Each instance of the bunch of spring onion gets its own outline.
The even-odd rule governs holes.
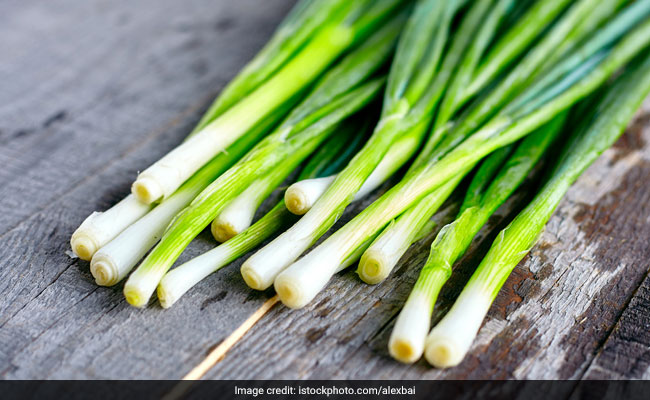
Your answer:
[[[644,99],[650,92],[650,57],[646,52],[629,67],[606,92],[599,101],[595,111],[579,116],[583,123],[565,147],[564,152],[549,178],[532,201],[498,236],[448,313],[433,329],[426,338],[425,355],[428,362],[437,367],[450,367],[460,363],[469,349],[492,302],[514,268],[533,247],[556,208],[572,184],[599,155],[613,144],[622,133]],[[423,285],[413,290],[426,297],[431,291],[435,291],[436,266],[422,272],[421,281],[433,282],[431,286]]]
[[[400,38],[397,50],[390,70],[380,119],[367,143],[337,176],[299,221],[244,262],[241,271],[245,281],[254,289],[263,290],[271,286],[279,274],[292,263],[333,225],[394,144],[402,137],[412,135],[420,137],[425,133],[431,121],[434,108],[442,92],[441,85],[436,80],[454,16],[458,13],[461,1],[420,0],[416,4]],[[276,291],[281,292],[276,283]],[[336,269],[345,258],[338,263]]]
[[[71,243],[78,256],[91,261],[91,271],[99,285],[115,285],[145,257],[123,286],[128,303],[142,308],[156,290],[162,306],[168,308],[194,285],[287,227],[289,228],[244,262],[240,272],[249,287],[262,291],[273,285],[283,303],[293,309],[307,305],[325,286],[333,275],[360,260],[358,274],[367,283],[378,283],[385,279],[411,244],[432,230],[431,217],[462,181],[478,165],[456,220],[438,233],[425,266],[395,325],[389,344],[390,353],[401,362],[415,362],[423,353],[431,364],[443,367],[457,364],[467,352],[494,297],[518,261],[527,253],[564,193],[586,167],[615,140],[650,87],[650,61],[646,54],[650,45],[650,1],[603,0],[477,0],[470,2],[463,0],[300,0],[267,44],[218,97],[185,142],[140,174],[132,187],[132,194],[104,213],[93,213],[72,236]],[[581,126],[553,173],[533,202],[501,233],[450,312],[426,337],[435,301],[453,266],[492,213],[511,195],[559,135],[568,110],[624,71],[597,106],[597,112]],[[418,153],[402,180],[335,233],[298,260],[301,255],[332,227],[347,206],[384,182]],[[214,249],[169,271],[189,243],[210,223],[213,235],[221,244]],[[309,158],[297,179],[285,192],[284,198],[253,224],[261,203]],[[380,117],[369,136],[368,111],[384,91]]]
[[[338,124],[373,100],[384,85],[385,79],[379,71],[392,54],[395,42],[403,24],[404,14],[400,13],[393,17],[375,32],[360,46],[347,55],[322,78],[311,92],[272,133],[261,141],[238,162],[219,177],[198,195],[189,206],[176,216],[171,225],[167,228],[160,241],[128,279],[124,288],[125,297],[131,305],[144,306],[162,278],[190,242],[226,208],[229,203],[256,181],[286,163],[295,162],[294,168],[334,132]],[[374,6],[378,7],[383,2],[376,2]]]
[[[423,198],[493,151],[513,143],[533,132],[599,88],[639,53],[647,52],[650,41],[650,18],[636,18],[621,27],[610,28],[610,23],[617,24],[621,15],[626,16],[626,9],[608,19],[603,17],[606,25],[598,30],[578,29],[592,24],[583,23],[584,19],[596,15],[599,2],[582,0],[573,4],[557,22],[502,81],[479,98],[476,107],[470,107],[465,115],[461,115],[454,130],[469,130],[470,135],[459,134],[464,140],[438,160],[424,163],[406,175],[404,179],[313,250],[279,274],[275,280],[275,288],[282,302],[289,307],[296,308],[306,305],[320,292],[338,269],[339,265],[393,219]],[[520,80],[529,82],[517,93],[510,93],[509,84]],[[540,69],[545,73],[532,75],[523,73]],[[495,112],[492,108],[492,103],[504,105]],[[547,75],[557,78],[548,83],[543,77]],[[578,67],[572,67],[577,59],[581,60]],[[542,67],[532,68],[541,62]],[[490,104],[490,111],[485,110]]]
[[[198,136],[218,142],[210,150],[212,155],[206,155],[202,162],[195,162],[185,173],[184,177],[176,176],[175,182],[170,182],[164,194],[167,198],[201,167],[212,158],[217,159],[225,152],[232,153],[233,147],[240,152],[229,161],[222,159],[223,168],[215,171],[216,175],[221,173],[247,150],[245,143],[250,147],[264,134],[294,105],[309,84],[317,77],[343,52],[367,36],[367,32],[380,23],[399,5],[397,0],[383,0],[372,6],[370,1],[349,2],[345,0],[300,0],[276,31],[267,44],[226,87],[201,119],[186,141]],[[146,178],[145,184],[139,183],[136,187],[142,188],[138,197],[131,194],[107,211],[90,215],[72,235],[71,244],[73,252],[82,259],[89,261],[98,249],[104,246],[126,228],[149,212],[160,195],[146,193]],[[165,162],[157,164],[172,173],[177,166]],[[185,143],[181,146],[197,147]]]

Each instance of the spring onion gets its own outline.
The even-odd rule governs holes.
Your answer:
[[[115,237],[127,227],[151,210],[152,206],[140,202],[133,195],[129,195],[105,212],[94,212],[83,221],[81,225],[77,228],[71,237],[70,243],[73,251],[78,257],[84,260],[89,261],[98,250]]]
[[[396,140],[381,161],[362,185],[360,190],[355,195],[352,201],[357,201],[363,198],[373,191],[387,180],[403,165],[409,160],[419,147],[426,129],[421,126],[417,126]],[[285,203],[290,212],[297,215],[302,215],[309,211],[315,202],[321,197],[336,178],[336,174],[324,177],[301,180],[288,187],[285,193]]]
[[[428,362],[437,367],[451,367],[461,362],[470,347],[491,304],[513,269],[534,245],[557,206],[572,184],[592,162],[619,137],[641,103],[650,91],[650,58],[646,54],[642,59],[623,74],[607,92],[591,121],[585,124],[574,139],[566,146],[566,151],[549,179],[533,200],[499,235],[456,301],[451,309],[426,338],[425,355]]]
[[[163,308],[169,308],[192,287],[211,274],[219,270],[257,246],[273,234],[296,218],[286,210],[284,203],[280,202],[259,220],[243,232],[205,253],[171,270],[164,275],[157,288],[157,296]]]
[[[411,213],[401,217],[392,223],[382,232],[362,255],[357,272],[362,280],[369,284],[377,284],[384,280],[389,274],[410,245],[416,241],[417,235],[429,220],[424,218],[419,218],[417,213]],[[426,202],[420,203],[435,211],[429,212],[433,214],[451,194],[468,171],[467,169],[451,179],[433,193],[425,198]],[[421,211],[418,207],[417,212]]]

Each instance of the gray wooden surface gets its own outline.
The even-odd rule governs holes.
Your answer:
[[[213,97],[266,40],[293,1],[289,0],[137,0],[4,0],[0,8],[0,182],[0,378],[181,378],[273,294],[252,292],[241,281],[237,263],[206,279],[168,311],[154,302],[145,310],[130,308],[123,299],[120,286],[99,289],[92,281],[87,263],[67,257],[69,235],[90,212],[108,208],[127,193],[134,175],[181,141]],[[394,320],[426,256],[431,235],[415,245],[403,259],[396,273],[380,286],[365,286],[351,272],[343,273],[308,307],[297,312],[276,305],[208,374],[206,378],[424,378],[650,378],[650,143],[650,107],[648,103],[626,135],[577,182],[552,218],[540,243],[515,271],[499,295],[467,359],[459,367],[443,371],[430,368],[423,362],[408,367],[395,362],[387,354],[386,343]],[[447,309],[498,230],[522,203],[524,190],[492,219],[442,292],[435,319]],[[205,233],[184,253],[182,260],[195,256],[214,245]],[[453,205],[436,217],[444,222],[454,212]]]

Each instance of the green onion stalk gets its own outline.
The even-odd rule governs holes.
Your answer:
[[[412,364],[422,356],[426,337],[429,331],[433,308],[441,288],[451,275],[453,265],[464,253],[480,230],[491,216],[521,184],[559,134],[563,125],[566,113],[563,113],[534,133],[523,139],[513,152],[514,145],[507,146],[495,151],[483,162],[473,178],[455,221],[443,227],[432,244],[429,256],[395,324],[388,345],[390,354],[399,361]]]
[[[368,284],[377,284],[385,280],[411,244],[417,241],[418,235],[431,219],[422,218],[422,214],[433,215],[450,196],[471,168],[465,168],[454,177],[430,194],[420,203],[422,207],[416,208],[417,212],[406,212],[396,220],[392,221],[372,243],[366,251],[362,254],[357,271],[360,278]],[[425,205],[427,209],[422,211]]]
[[[94,212],[86,218],[71,236],[70,243],[72,250],[76,256],[86,261],[90,261],[94,254],[127,227],[149,212],[153,206],[141,203],[133,195],[129,195],[108,210],[101,212]]]
[[[325,286],[335,272],[338,265],[379,230],[419,200],[448,181],[469,165],[473,165],[494,150],[513,143],[549,122],[553,118],[593,92],[638,54],[646,49],[650,41],[650,20],[624,36],[600,63],[580,77],[571,75],[556,84],[565,89],[551,98],[544,96],[545,102],[536,104],[534,109],[527,107],[524,114],[519,110],[512,115],[502,111],[437,162],[423,165],[408,175],[400,182],[318,246],[277,276],[275,283],[275,289],[284,304],[293,308],[300,308],[310,302]],[[550,87],[549,91],[556,92],[555,87]]]
[[[524,106],[539,103],[542,98],[540,94],[546,91],[545,96],[550,97],[562,91],[564,86],[555,84],[559,81],[572,83],[571,74],[578,77],[600,60],[607,53],[594,57],[596,53],[610,46],[641,21],[649,6],[635,6],[635,10],[626,10],[614,18],[601,30],[594,33],[592,37],[585,37],[581,30],[567,35],[563,46],[579,37],[586,41],[576,48],[574,52],[551,68],[544,69],[545,58],[538,56],[556,46],[568,29],[586,13],[594,14],[591,3],[587,1],[568,12],[551,31],[550,36],[553,40],[545,39],[526,56],[521,64],[509,73],[504,81],[508,86],[501,84],[493,91],[488,91],[485,99],[479,100],[461,120],[451,134],[456,140],[449,138],[447,146],[441,145],[443,153],[456,142],[471,133],[472,126],[477,126],[488,113],[478,111],[492,109],[497,110],[504,105],[493,98],[507,99],[510,94],[523,90],[527,93],[508,105],[508,113],[516,109],[525,110]],[[361,279],[370,284],[377,284],[386,278],[412,243],[414,235],[433,216],[450,191],[442,188],[428,196],[400,216],[394,223],[389,225],[369,248],[362,258],[358,270]],[[442,103],[434,125],[434,132],[443,128],[453,114],[466,96],[462,94],[467,86],[468,76],[472,75],[477,52],[470,48],[465,60],[461,63]],[[494,31],[495,22],[507,8],[493,8],[482,29],[489,31],[479,35],[474,35],[470,28],[476,25],[475,19],[480,19],[482,15],[478,11],[474,18],[471,13],[478,9],[481,3],[476,3],[468,16],[469,23],[466,30],[461,27],[459,37],[476,36],[476,41],[484,41],[489,32]],[[426,148],[413,165],[411,171],[425,162],[432,161]],[[599,7],[600,14],[611,16],[615,7],[610,5],[605,14]],[[539,79],[530,85],[530,79],[521,79],[530,75]],[[484,64],[484,70],[499,71]],[[511,40],[511,34],[506,34],[503,39]],[[428,147],[437,142],[429,140]],[[501,48],[502,44],[496,43],[495,48]],[[555,85],[555,91],[546,90]],[[613,4],[620,3],[616,1],[607,1]],[[459,181],[461,176],[454,179]]]
[[[267,44],[224,89],[203,116],[190,134],[188,138],[199,132],[237,102],[241,100],[267,80],[282,66],[321,28],[326,25],[328,19],[335,18],[345,11],[347,0],[301,0],[283,21]],[[90,261],[95,252],[112,240],[121,232],[146,214],[152,209],[153,205],[141,203],[134,195],[130,194],[112,208],[103,212],[95,212],[89,216],[73,234],[71,238],[71,246],[74,253],[83,260]],[[264,117],[255,125],[263,124]]]
[[[391,66],[380,119],[372,135],[366,144],[339,174],[306,214],[294,225],[248,259],[243,266],[263,278],[253,289],[264,290],[272,285],[275,277],[293,262],[333,225],[395,142],[415,126],[430,125],[434,108],[443,90],[432,84],[449,35],[452,20],[460,4],[456,1],[420,0],[416,4],[400,38],[395,57]],[[406,124],[405,120],[410,120],[412,124]]]
[[[211,224],[211,231],[216,240],[220,242],[225,242],[248,228],[251,224],[257,210],[261,204],[287,177],[291,170],[287,170],[287,166],[283,163],[274,170],[254,182],[243,192],[233,200],[226,207]],[[336,131],[327,141],[310,159],[309,164],[316,163],[320,164],[313,167],[305,166],[309,169],[319,169],[330,170],[336,167],[336,163],[340,167],[352,157],[356,149],[360,148],[366,132],[369,128],[369,118],[358,118],[354,123],[347,123],[340,127]]]
[[[650,57],[646,55],[620,77],[610,88],[592,117],[570,142],[550,178],[527,207],[501,232],[450,310],[426,338],[425,355],[428,362],[437,367],[445,368],[459,364],[469,349],[491,304],[511,272],[536,243],[550,217],[572,184],[601,153],[612,145],[621,134],[650,90]]]
[[[380,1],[360,0],[353,2],[336,2],[344,4],[339,7],[332,7],[332,13],[307,39],[298,52],[289,57],[281,67],[250,93],[228,108],[194,135],[151,166],[139,174],[132,186],[132,193],[141,201],[148,204],[169,196],[186,180],[212,158],[293,97],[315,81],[333,62],[354,45],[367,38],[368,34],[379,26],[400,7],[401,0],[384,0]]]
[[[92,257],[90,265],[90,270],[98,285],[107,286],[115,285],[125,277],[158,241],[174,217],[221,174],[233,165],[257,143],[272,126],[276,125],[282,117],[288,110],[289,103],[285,109],[268,118],[257,127],[237,141],[203,167],[187,181],[171,196],[163,201],[149,212],[130,225],[97,251]]]
[[[409,160],[418,149],[427,130],[427,126],[423,124],[413,128],[396,140],[377,166],[369,176],[355,195],[352,201],[358,201],[366,196],[386,181]],[[287,209],[295,215],[303,215],[308,212],[334,181],[337,174],[322,177],[300,180],[289,186],[285,192],[284,198]]]
[[[592,16],[596,11],[601,0],[579,0],[572,4],[568,8],[550,28],[526,54],[521,61],[498,82],[495,87],[478,97],[465,113],[460,118],[455,129],[467,134],[483,124],[502,109],[505,105],[510,103],[516,98],[520,97],[522,92],[530,86],[531,82],[538,78],[544,67],[552,61],[556,61],[562,57],[558,50],[562,46],[584,37],[585,33],[575,28],[584,20]],[[464,93],[471,93],[477,90],[472,87],[477,78],[473,78],[471,87],[463,91],[461,98],[468,96]],[[550,7],[554,7],[547,2],[543,2]]]
[[[305,156],[312,152],[311,146],[318,146],[331,132],[331,128],[375,98],[385,81],[384,77],[372,78],[386,62],[392,53],[404,19],[402,15],[398,15],[376,32],[362,45],[343,59],[340,63],[325,75],[311,93],[274,132],[259,143],[241,160],[204,190],[174,221],[166,231],[160,242],[131,276],[125,286],[125,295],[130,303],[137,306],[144,306],[162,277],[190,242],[195,237],[220,213],[229,202],[237,196],[250,184],[278,165],[292,153],[308,151]]]
[[[295,216],[287,211],[282,200],[260,219],[248,228],[226,242],[203,254],[167,272],[158,285],[157,292],[160,303],[165,308],[171,307],[179,298],[200,281],[253,249],[278,231],[296,220]],[[366,117],[359,133],[354,131],[361,125],[357,123],[346,123],[337,128],[337,132],[329,138],[325,144],[314,153],[300,173],[298,179],[313,179],[324,174],[328,175],[344,165],[344,162],[350,158],[350,149],[354,149],[356,142],[364,138]],[[352,133],[357,133],[355,138],[345,138]],[[352,146],[344,148],[343,144],[352,144]]]

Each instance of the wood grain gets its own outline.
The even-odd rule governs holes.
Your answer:
[[[635,294],[612,333],[607,339],[599,353],[590,365],[585,375],[587,379],[650,379],[650,338],[648,334],[650,330],[650,276],[646,276],[642,285]]]
[[[1,76],[9,76],[0,95],[0,266],[0,378],[143,378],[176,379],[183,377],[274,294],[249,291],[239,276],[239,261],[203,281],[168,311],[154,303],[144,311],[127,307],[120,287],[96,288],[84,262],[67,257],[69,235],[91,211],[105,209],[125,195],[135,174],[180,142],[221,87],[262,46],[293,0],[187,1],[160,0],[108,1],[36,0],[31,2],[7,1],[0,4]],[[649,101],[625,137],[601,157],[573,187],[549,223],[541,242],[515,270],[494,304],[467,359],[457,368],[441,371],[420,363],[404,367],[387,356],[386,344],[393,322],[425,259],[433,233],[413,246],[387,281],[378,286],[365,286],[351,270],[338,275],[318,298],[302,311],[275,306],[207,373],[206,378],[375,378],[404,379],[503,378],[650,378],[649,266],[650,252],[650,107]],[[530,185],[505,205],[483,230],[441,294],[434,318],[439,319],[450,306],[498,230],[525,202]],[[187,249],[181,262],[214,246],[205,233]],[[380,194],[386,187],[346,212],[339,226]],[[444,224],[456,211],[452,200],[436,218]]]
[[[14,25],[1,27],[22,32],[16,46],[33,46],[14,54],[10,66],[16,77],[12,83],[26,92],[33,82],[46,81],[26,97],[24,110],[7,98],[2,100],[2,138],[7,141],[0,149],[6,168],[2,169],[0,208],[2,232],[0,250],[0,375],[9,378],[51,377],[56,378],[179,378],[202,359],[206,352],[245,320],[268,296],[247,291],[235,266],[201,284],[174,312],[163,312],[159,305],[143,312],[129,308],[123,300],[120,288],[97,288],[92,282],[87,263],[70,259],[65,253],[71,232],[90,212],[107,208],[125,195],[135,174],[180,142],[222,85],[263,45],[292,2],[247,0],[238,2],[172,1],[129,2],[93,1],[80,8],[72,1],[43,1],[8,8]],[[86,112],[73,108],[46,129],[35,128],[30,134],[11,136],[18,130],[50,114],[41,111],[40,100],[62,105],[61,97],[69,98],[79,109],[92,105]],[[38,57],[40,45],[69,47],[70,57]],[[47,71],[72,70],[75,79],[58,83],[47,79]],[[188,250],[184,258],[194,256],[214,245],[206,237]],[[131,27],[125,32],[102,23],[116,18]],[[49,20],[40,26],[29,19],[37,16]],[[85,42],[94,37],[112,37],[104,42]],[[224,302],[230,305],[231,315],[221,313]],[[94,76],[107,80],[103,85],[93,80]],[[50,42],[39,43],[47,37],[57,37]]]

